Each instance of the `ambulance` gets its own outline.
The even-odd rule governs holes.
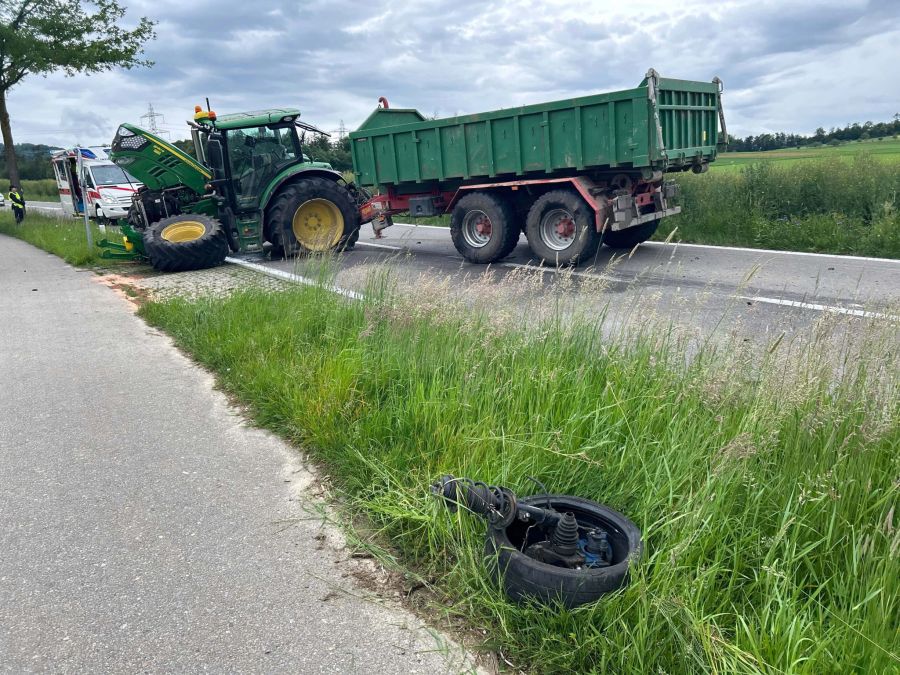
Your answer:
[[[88,217],[104,223],[126,218],[132,202],[132,197],[143,184],[109,160],[109,147],[83,147],[57,151],[51,158],[63,213],[69,216],[82,216],[87,208]]]

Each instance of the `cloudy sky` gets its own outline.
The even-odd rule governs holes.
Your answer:
[[[325,129],[355,128],[385,95],[394,107],[416,107],[425,114],[447,116],[636,86],[650,66],[665,76],[708,81],[718,74],[724,81],[728,131],[741,135],[779,130],[803,132],[859,120],[886,121],[900,110],[900,0],[723,0],[632,0],[625,2],[550,0],[122,0],[132,21],[144,15],[158,21],[156,40],[147,46],[146,55],[156,62],[153,68],[74,77],[31,77],[11,92],[9,103],[16,141],[63,145],[108,143],[120,121],[139,122],[151,101],[174,138],[187,137],[184,121],[207,95],[219,113],[282,106],[300,107],[304,119]]]

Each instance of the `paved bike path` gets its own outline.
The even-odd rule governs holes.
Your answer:
[[[322,530],[310,489],[312,478],[296,451],[271,435],[249,427],[213,387],[212,378],[173,348],[170,341],[129,312],[125,301],[81,271],[21,241],[0,235],[0,671],[164,672],[440,673],[467,670],[471,663],[461,649],[426,628],[404,609],[372,598],[348,575],[348,552],[320,540],[336,538],[333,529]]]

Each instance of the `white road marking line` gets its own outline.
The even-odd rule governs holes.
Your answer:
[[[272,268],[256,263],[229,256],[225,258],[226,262],[233,264],[265,274],[272,277],[298,284],[310,286],[321,286],[320,282],[289,272]],[[333,285],[323,285],[322,287],[328,290],[353,300],[363,300],[365,296],[360,293]]]
[[[543,273],[557,273],[570,274],[574,276],[588,278],[604,280],[619,283],[626,283],[632,280],[605,274],[574,271],[569,269],[562,269],[532,265],[507,262],[501,262],[499,266],[537,271]]]
[[[721,250],[765,254],[777,254],[795,256],[827,258],[841,260],[849,260],[873,262],[882,262],[896,264],[900,264],[900,260],[895,259],[809,252],[802,252],[742,247],[694,244],[689,243],[648,241],[643,243],[642,246],[657,247],[677,247],[716,250]],[[393,223],[397,225],[413,228],[422,228],[438,230],[449,232],[449,227],[428,225],[423,224],[419,225],[407,223]]]
[[[853,316],[868,318],[888,319],[895,321],[900,321],[900,316],[895,316],[886,314],[843,307],[826,305],[758,296],[741,296],[741,299],[756,302],[818,311],[838,313]]]
[[[900,264],[900,260],[894,259],[835,254],[790,251],[741,247],[720,246],[673,242],[668,243],[664,242],[648,241],[640,245],[656,248],[661,247],[677,247],[716,250],[722,250],[764,254],[774,254],[809,257],[817,257],[841,260],[849,260]]]
[[[400,223],[396,222],[392,225],[398,225],[406,227],[415,228],[420,228],[440,230],[449,233],[450,229],[448,226],[437,226],[424,224],[420,224]]]
[[[355,246],[369,246],[377,248],[385,249],[389,250],[400,251],[404,250],[404,247],[375,243],[369,242],[357,241]]]

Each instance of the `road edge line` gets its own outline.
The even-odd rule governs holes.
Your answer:
[[[225,262],[258,272],[271,277],[292,283],[309,286],[318,286],[352,300],[365,300],[364,294],[334,285],[329,285],[323,284],[315,280],[293,273],[282,270],[274,269],[255,263],[230,256],[226,256]]]

